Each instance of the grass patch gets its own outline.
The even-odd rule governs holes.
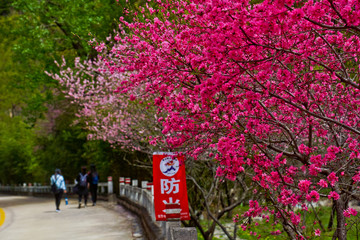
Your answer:
[[[310,206],[307,212],[302,211],[301,225],[304,225],[303,230],[309,238],[307,239],[326,240],[331,239],[336,228],[336,215],[334,218],[332,229],[328,231],[328,227],[332,209],[326,206],[316,207],[316,215]],[[268,215],[268,223],[265,218],[261,219],[253,219],[251,223],[247,227],[244,232],[240,226],[241,222],[238,223],[237,239],[255,240],[260,239],[269,240],[288,239],[288,235],[284,231],[282,225],[278,222],[274,215]],[[348,240],[360,240],[360,218],[352,216],[351,218],[346,218],[348,233]],[[224,219],[219,222],[228,226],[229,227],[228,231],[233,235],[233,223],[232,219]],[[238,214],[241,216],[244,212],[248,210],[248,206],[239,206],[234,210],[233,215]],[[228,239],[225,234],[223,237],[215,237],[212,239],[217,240]],[[315,236],[315,230],[318,229],[322,232],[320,236]],[[200,223],[206,228],[208,224],[207,220]],[[204,239],[198,231],[198,240]]]

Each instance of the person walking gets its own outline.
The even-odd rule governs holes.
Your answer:
[[[87,170],[85,166],[84,165],[81,169],[81,171],[78,175],[76,179],[78,186],[79,203],[78,208],[81,208],[82,196],[84,199],[84,207],[88,206],[87,205],[88,194],[88,190],[89,178],[86,170]]]
[[[96,206],[97,196],[98,187],[99,177],[98,173],[94,164],[91,164],[90,168],[90,172],[88,173],[90,186],[90,190],[93,206]]]
[[[61,174],[61,173],[60,169],[55,169],[55,173],[51,176],[50,180],[51,184],[51,189],[54,194],[55,198],[56,212],[59,213],[60,213],[60,206],[61,200],[63,193],[66,193],[66,188],[64,178]]]

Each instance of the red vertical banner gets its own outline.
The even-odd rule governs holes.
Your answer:
[[[154,195],[155,215],[157,221],[166,221],[166,217],[165,204],[170,203],[179,203],[181,208],[180,217],[181,220],[190,220],[187,191],[186,182],[186,178],[184,160],[184,156],[175,155],[174,153],[153,153],[153,179]]]

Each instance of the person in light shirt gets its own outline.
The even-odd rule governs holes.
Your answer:
[[[51,187],[53,184],[57,187],[52,189],[53,192],[55,197],[56,210],[59,214],[60,210],[60,206],[61,200],[63,193],[66,193],[66,188],[64,178],[61,174],[61,173],[60,169],[55,169],[55,173],[51,176],[50,180],[51,182]]]

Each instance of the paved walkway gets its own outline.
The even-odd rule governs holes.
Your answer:
[[[113,240],[117,239],[122,240],[133,240],[138,233],[135,233],[136,218],[120,206],[112,206],[105,202],[99,202],[97,206],[78,209],[76,199],[69,199],[69,205],[66,206],[63,200],[60,207],[61,213],[55,213],[55,201],[52,199],[29,197],[0,195],[0,223],[3,222],[0,227],[0,240],[26,240],[30,239],[43,240],[85,240],[96,239]],[[5,214],[5,222],[3,217]]]

